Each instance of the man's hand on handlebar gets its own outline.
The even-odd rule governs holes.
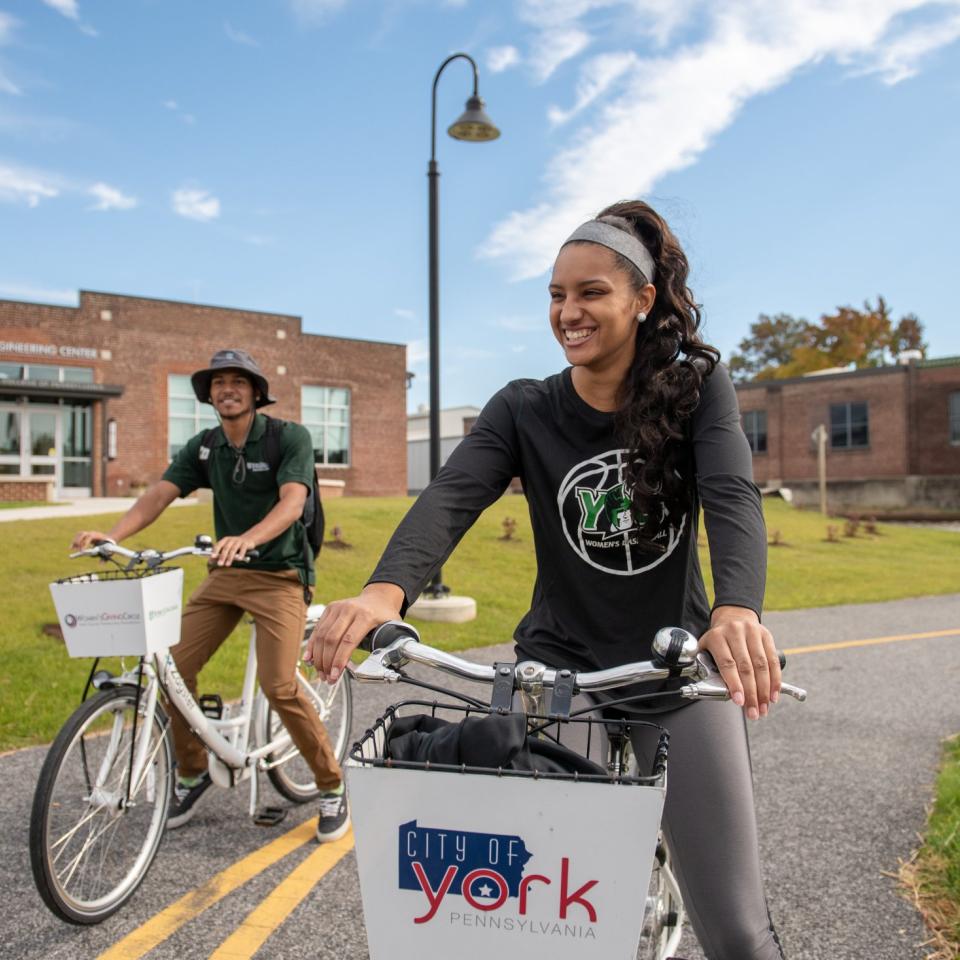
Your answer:
[[[211,560],[215,561],[217,566],[222,567],[229,566],[235,562],[243,561],[251,552],[255,552],[257,545],[253,540],[243,536],[226,536],[217,541],[210,554]]]
[[[77,533],[72,542],[71,546],[71,550],[76,551],[84,550],[105,541],[115,542],[110,536],[99,531],[85,530]]]
[[[400,611],[405,598],[402,588],[392,583],[375,583],[367,585],[358,597],[333,602],[327,605],[308,642],[303,661],[311,664],[328,683],[336,682],[349,660],[351,654],[370,631],[386,621],[400,619]]]
[[[711,628],[700,637],[700,649],[710,652],[733,701],[743,708],[748,719],[754,720],[767,715],[770,705],[778,700],[781,684],[781,670],[778,655],[771,632],[760,623],[755,612],[744,608],[728,606],[715,608],[711,620]]]

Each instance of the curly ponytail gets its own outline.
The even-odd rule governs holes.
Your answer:
[[[646,514],[645,528],[652,533],[665,520],[677,524],[690,505],[690,464],[681,463],[685,423],[698,405],[703,379],[711,373],[719,360],[719,351],[703,342],[698,331],[702,315],[687,284],[689,264],[680,244],[662,217],[643,201],[622,201],[605,208],[596,219],[633,232],[644,244],[654,259],[656,299],[645,322],[638,324],[635,359],[622,387],[622,397],[616,417],[616,430],[628,454],[624,478],[638,513]],[[630,261],[616,253],[619,262],[638,292],[647,281]],[[662,503],[667,515],[650,508],[656,500]]]

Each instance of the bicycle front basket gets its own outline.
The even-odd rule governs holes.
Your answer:
[[[384,735],[398,714],[395,706],[355,746],[346,772],[356,839],[356,853],[371,960],[411,960],[455,956],[463,960],[522,956],[531,960],[606,960],[636,956],[646,892],[657,839],[665,788],[662,777],[617,778],[525,772],[396,760],[384,756]]]
[[[89,573],[60,580],[49,585],[68,653],[71,657],[146,656],[179,642],[183,583],[183,570],[175,567],[160,567],[143,571],[110,571]]]

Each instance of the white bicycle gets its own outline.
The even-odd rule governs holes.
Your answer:
[[[319,795],[313,775],[256,683],[256,623],[252,623],[244,681],[240,702],[225,704],[218,695],[191,697],[166,645],[139,657],[137,648],[116,652],[138,657],[136,664],[116,676],[98,668],[99,656],[95,659],[81,703],[62,728],[48,752],[35,790],[30,823],[30,861],[37,889],[49,909],[61,919],[77,924],[96,924],[113,914],[133,895],[146,876],[163,837],[174,778],[172,735],[160,693],[176,706],[208,749],[210,775],[217,786],[231,788],[249,780],[249,814],[263,824],[278,823],[285,811],[273,806],[258,811],[259,773],[264,771],[277,791],[295,804],[310,801]],[[163,553],[152,550],[132,551],[108,542],[71,555],[127,559],[122,570],[86,574],[59,583],[81,584],[84,594],[104,586],[174,576],[180,585],[183,571],[162,565],[179,556],[211,556],[212,540],[199,536],[194,545]],[[352,689],[343,678],[331,687],[318,678],[309,681],[299,670],[296,677],[315,705],[339,762],[346,756],[352,719]],[[122,620],[146,622],[167,613],[179,618],[179,589],[176,604],[138,614],[111,613],[112,625]],[[324,608],[318,604],[307,609],[304,644]],[[63,625],[76,627],[77,615],[65,614]]]
[[[391,706],[353,749],[347,773],[371,960],[414,960],[418,957],[456,955],[464,960],[498,957],[668,960],[679,947],[684,916],[682,899],[659,828],[668,771],[668,733],[655,723],[614,717],[610,707],[661,694],[626,692],[619,700],[580,706],[576,697],[674,677],[687,680],[675,693],[687,699],[730,699],[708,655],[698,653],[697,640],[683,629],[665,628],[655,635],[652,660],[586,673],[549,669],[539,663],[479,665],[424,645],[412,626],[400,622],[384,624],[372,635],[373,654],[351,671],[358,682],[407,682],[436,692],[445,699],[406,701]],[[493,686],[489,703],[408,675],[405,669],[411,663]],[[631,748],[631,737],[640,737],[653,763],[641,771]],[[804,701],[806,692],[785,682],[781,692]],[[602,765],[581,762],[590,755],[604,757]],[[642,909],[637,909],[638,890],[648,889]],[[382,865],[399,863],[399,873]]]

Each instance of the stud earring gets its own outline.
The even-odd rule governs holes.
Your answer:
[[[639,323],[643,323],[647,317],[646,313],[641,311],[636,316],[636,321]]]

